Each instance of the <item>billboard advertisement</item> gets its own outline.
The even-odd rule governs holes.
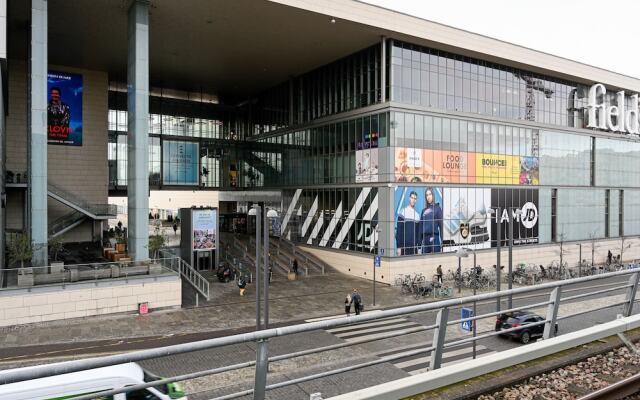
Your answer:
[[[83,118],[82,114],[83,92],[83,82],[82,75],[63,72],[49,71],[47,78],[47,123],[48,143],[60,145],[82,146],[82,140]]]
[[[198,251],[207,251],[216,249],[217,231],[217,209],[192,209],[192,242],[193,250]]]
[[[491,188],[444,188],[444,237],[445,251],[454,251],[459,247],[467,247],[477,249],[491,247],[491,228],[490,215],[488,211],[491,207]]]
[[[522,210],[522,215],[514,215],[514,245],[538,243],[538,189],[512,189],[449,187],[437,187],[422,185],[399,187],[395,189],[395,246],[397,255],[413,255],[454,251],[461,247],[480,249],[495,247],[498,239],[497,235],[496,216],[492,216],[489,210],[499,207],[503,211],[500,216],[501,224],[501,235],[504,246],[508,237],[508,207]]]
[[[400,182],[456,183],[487,184],[530,185],[539,185],[539,157],[526,157],[507,155],[439,150],[408,148],[395,148],[395,181]]]
[[[396,227],[395,234],[397,255],[411,255],[441,252],[443,235],[443,212],[442,208],[443,200],[442,188],[423,186],[396,187],[395,194],[395,211]]]
[[[199,175],[198,144],[194,142],[178,141],[163,141],[162,147],[163,153],[163,157],[162,161],[163,167],[163,184],[168,185],[184,185],[197,186],[199,183]]]
[[[378,152],[378,148],[369,148],[371,149],[360,150],[356,151],[356,155],[355,159],[356,165],[355,175],[357,183],[370,182],[378,182],[378,164],[379,166]]]
[[[538,243],[538,222],[539,218],[538,209],[538,190],[532,189],[491,189],[491,204],[495,207],[499,207],[501,211],[500,222],[501,220],[501,237],[503,246],[508,246],[509,231],[509,227],[508,223],[509,219],[508,209],[511,207],[523,211],[520,216],[514,214],[513,239],[514,245]],[[492,226],[492,231],[497,233],[496,221],[494,217],[491,224]],[[492,245],[497,247],[497,234],[493,235]]]

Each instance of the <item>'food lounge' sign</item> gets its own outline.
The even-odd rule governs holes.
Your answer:
[[[629,97],[631,100],[631,104],[628,110],[625,104],[625,91],[620,91],[616,93],[616,106],[608,103],[606,93],[606,87],[601,83],[591,86],[588,95],[588,120],[587,127],[624,133],[640,135],[639,125],[640,125],[639,115],[638,94]]]

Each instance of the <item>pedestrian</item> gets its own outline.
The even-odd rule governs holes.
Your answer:
[[[361,314],[360,313],[363,309],[362,300],[361,296],[356,288],[354,288],[351,297],[352,301],[354,305],[354,310],[356,314],[357,315]]]
[[[240,296],[244,296],[247,284],[245,279],[244,276],[240,276],[240,277],[238,280],[238,285],[240,293]]]
[[[608,250],[607,261],[608,261],[608,265],[611,265],[612,263],[612,254],[610,250]]]
[[[270,262],[268,273],[269,284],[271,283],[273,271],[272,270],[272,266]]]
[[[438,265],[436,273],[437,277],[437,280],[439,284],[442,284],[443,282],[443,275],[442,266],[440,265]]]
[[[174,235],[177,235],[177,231],[178,227],[176,223],[173,224]]]
[[[347,317],[350,316],[351,306],[352,302],[352,298],[350,293],[348,293],[346,297],[344,302],[345,304],[345,312]]]
[[[293,271],[296,276],[298,275],[298,264],[297,259],[294,259],[293,262]]]

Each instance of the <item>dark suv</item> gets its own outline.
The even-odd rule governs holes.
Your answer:
[[[523,327],[520,329],[502,334],[500,336],[519,339],[524,344],[529,343],[532,338],[539,337],[543,335],[545,325],[543,324],[527,327],[527,325],[545,320],[546,319],[534,313],[527,311],[517,311],[509,313],[501,314],[497,317],[495,327],[496,331],[504,330],[521,326]],[[558,330],[558,326],[556,322],[555,329],[556,334]]]

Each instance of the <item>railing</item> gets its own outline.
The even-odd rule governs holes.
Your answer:
[[[205,297],[206,301],[210,299],[210,286],[209,281],[191,266],[179,257],[172,256],[174,255],[166,250],[160,250],[160,254],[166,258],[161,258],[162,265],[172,270],[177,272],[200,294]]]
[[[194,342],[103,357],[86,359],[5,371],[0,371],[0,384],[10,383],[101,367],[250,342],[257,342],[256,361],[249,361],[184,375],[176,376],[148,383],[77,397],[81,400],[131,391],[181,380],[190,379],[250,367],[255,367],[255,387],[216,398],[220,400],[236,398],[253,394],[255,399],[264,399],[266,390],[279,388],[396,360],[414,355],[430,353],[430,370],[440,369],[444,349],[506,333],[522,330],[522,326],[498,331],[492,329],[461,339],[445,342],[447,326],[470,322],[475,325],[478,320],[494,317],[503,313],[539,307],[546,307],[546,319],[527,325],[530,327],[544,325],[543,339],[555,337],[554,327],[557,321],[604,309],[621,306],[623,315],[628,316],[632,314],[640,273],[639,269],[594,276],[586,277],[497,292],[379,311],[352,317],[337,318],[246,333]],[[364,362],[356,363],[340,368],[266,385],[269,363],[408,334],[432,331],[432,342],[429,346]],[[436,323],[428,326],[422,326],[384,333],[376,336],[328,345],[268,358],[268,340],[277,337],[332,328],[432,311],[437,311]],[[549,296],[547,300],[521,307],[482,314],[465,319],[450,319],[449,312],[452,308],[484,301],[500,299],[509,296],[531,294],[537,292],[536,296]],[[558,313],[561,303],[617,291],[624,291],[624,301],[611,300],[610,295],[601,299],[608,304],[558,317]],[[611,278],[625,278],[623,282],[604,283],[590,289],[580,287],[564,290],[569,286]],[[563,292],[568,296],[562,297]]]
[[[117,214],[117,206],[112,204],[93,204],[79,197],[75,194],[64,189],[48,181],[48,191],[57,197],[84,210],[97,217],[104,216],[111,216],[115,217]]]
[[[85,214],[78,211],[73,211],[55,220],[49,224],[49,236],[55,236],[64,231],[68,227],[86,218]]]
[[[31,267],[4,269],[0,270],[0,273],[4,274],[4,280],[6,287],[0,288],[0,290],[8,290],[41,286],[97,281],[120,278],[128,278],[136,276],[170,274],[174,272],[161,266],[166,260],[127,261],[65,265],[61,263],[53,263],[49,266],[43,267]]]
[[[324,276],[325,272],[325,267],[326,263],[314,255],[303,250],[298,249],[296,245],[292,242],[286,239],[281,238],[281,243],[284,243],[290,247],[294,258],[298,255],[304,259],[304,263],[308,266],[311,265],[318,269]]]

